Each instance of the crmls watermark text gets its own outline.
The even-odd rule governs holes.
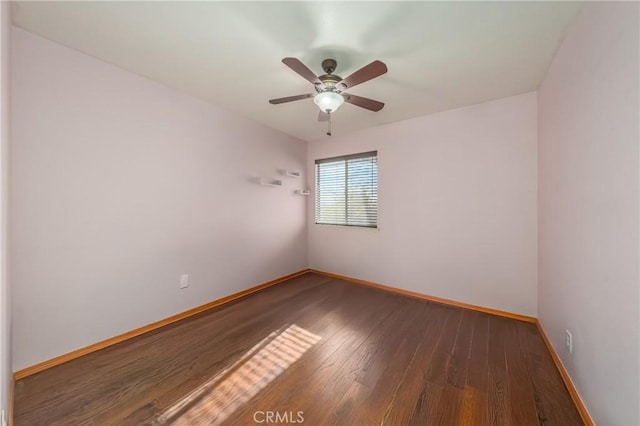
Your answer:
[[[281,411],[256,411],[253,416],[254,422],[258,424],[289,424],[304,423],[304,411],[299,411],[295,412],[291,411],[279,412]]]

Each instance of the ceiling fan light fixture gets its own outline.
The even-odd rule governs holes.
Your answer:
[[[343,96],[338,93],[331,91],[319,92],[314,98],[314,101],[323,112],[332,113],[336,111],[345,101]]]

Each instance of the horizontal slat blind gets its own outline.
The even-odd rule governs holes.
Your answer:
[[[377,227],[377,202],[378,198],[377,165],[377,151],[359,154],[316,160],[316,224],[323,224],[368,227]]]

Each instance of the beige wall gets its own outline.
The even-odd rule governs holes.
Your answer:
[[[640,425],[639,406],[639,274],[639,115],[639,3],[587,3],[570,28],[539,90],[539,169],[539,277],[538,308],[539,318],[596,422],[602,425]],[[573,354],[565,350],[564,339],[566,328],[573,334]]]
[[[449,299],[529,315],[536,315],[536,93],[522,95],[373,128],[309,144],[308,167],[312,189],[315,159],[378,149],[379,179],[379,230],[314,225],[314,198],[309,196],[309,261],[310,267]]]
[[[285,178],[283,187],[264,187],[251,182],[251,176],[276,177],[278,168],[305,170],[306,143],[14,27],[13,50],[13,102],[12,195],[11,200],[14,327],[14,369],[20,369],[306,267],[306,198],[294,194],[304,179]],[[187,290],[179,290],[179,275],[190,274],[191,284]]]

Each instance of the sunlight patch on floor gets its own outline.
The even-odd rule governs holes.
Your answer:
[[[273,332],[250,350],[239,360],[230,367],[209,380],[162,413],[157,419],[157,423],[163,424],[186,425],[202,424],[217,425],[221,423],[238,408],[249,400],[276,378],[322,338],[294,324],[293,324],[285,328]]]

